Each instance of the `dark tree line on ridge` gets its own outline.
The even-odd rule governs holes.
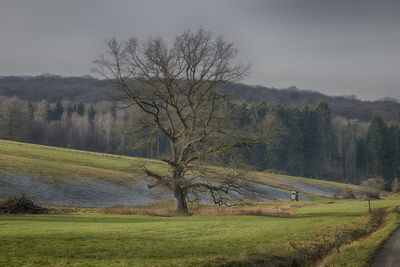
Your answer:
[[[249,166],[260,171],[268,170],[292,175],[325,179],[357,184],[370,177],[382,177],[386,182],[387,190],[396,177],[400,177],[400,126],[393,123],[386,123],[381,117],[374,117],[371,122],[361,122],[355,119],[348,119],[340,117],[333,117],[327,104],[322,102],[314,108],[307,106],[301,108],[278,104],[269,104],[262,102],[251,104],[243,102],[230,102],[224,109],[228,117],[236,119],[228,126],[241,131],[250,131],[267,127],[265,121],[276,121],[282,129],[280,139],[269,145],[259,144],[249,149],[243,148],[219,155],[218,164],[226,164],[234,158],[240,157]],[[144,119],[143,114],[134,109],[122,109],[112,108],[109,102],[101,102],[93,104],[76,103],[65,101],[52,104],[45,101],[31,103],[20,99],[2,97],[0,101],[0,138],[4,139],[88,150],[102,152],[154,158],[160,158],[169,151],[169,141],[160,136],[136,131],[137,122]]]
[[[243,99],[248,103],[256,103],[261,100],[265,101],[269,103],[292,105],[302,108],[306,105],[316,106],[321,102],[326,102],[329,106],[333,115],[348,118],[346,119],[356,118],[361,121],[371,121],[376,114],[381,117],[386,121],[394,121],[400,124],[400,104],[396,99],[386,98],[376,101],[363,101],[358,99],[354,96],[328,96],[312,90],[302,90],[293,86],[285,89],[268,88],[261,86],[250,86],[243,84],[236,83],[228,88],[229,93],[237,95],[239,99]],[[110,88],[109,82],[88,76],[76,77],[65,77],[47,74],[38,76],[0,76],[0,95],[8,97],[16,96],[24,100],[34,102],[39,102],[44,99],[50,103],[54,103],[59,100],[79,103],[80,102],[92,104],[102,101],[106,98],[104,92]]]

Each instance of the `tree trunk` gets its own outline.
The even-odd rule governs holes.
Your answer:
[[[174,189],[174,195],[176,203],[176,211],[180,214],[184,215],[188,215],[189,213],[188,211],[186,199],[184,193],[181,188],[180,185],[176,185]]]

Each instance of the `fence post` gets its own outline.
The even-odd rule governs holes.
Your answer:
[[[370,199],[368,199],[369,215],[370,213],[371,215],[371,208],[370,203]]]

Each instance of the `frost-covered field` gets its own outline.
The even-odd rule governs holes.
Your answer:
[[[148,189],[150,178],[146,178],[142,169],[143,165],[158,173],[168,173],[168,167],[165,163],[156,160],[115,155],[30,144],[10,141],[0,140],[0,198],[23,194],[40,204],[91,207],[122,206],[146,206],[173,199],[169,191],[161,188]],[[254,180],[248,184],[251,194],[239,195],[242,199],[261,201],[279,201],[291,199],[291,191],[296,190],[300,192],[300,200],[307,200],[307,194],[323,196],[331,196],[341,193],[344,188],[348,186],[357,192],[357,186],[304,178],[259,172],[253,172],[248,178]],[[211,203],[210,197],[204,194],[200,196],[201,202]]]
[[[161,188],[154,188],[150,189],[146,186],[149,182],[148,179],[144,178],[136,182],[129,182],[121,183],[88,178],[67,178],[53,182],[43,179],[36,178],[28,175],[19,175],[7,174],[5,175],[0,175],[0,199],[5,197],[24,194],[29,198],[40,204],[63,206],[98,207],[119,206],[142,206],[149,205],[168,200],[172,200],[172,195],[168,191]],[[242,199],[264,201],[272,201],[289,200],[292,192],[256,183],[249,183],[249,187],[252,193],[247,196],[240,196]],[[200,199],[204,202],[210,202],[210,199],[205,195]],[[307,200],[305,196],[300,195],[300,200]]]
[[[287,184],[291,186],[296,190],[307,193],[330,197],[330,196],[337,195],[341,194],[342,190],[340,188],[333,186],[315,183],[309,182],[294,181],[292,180],[281,178],[275,178],[275,180]]]

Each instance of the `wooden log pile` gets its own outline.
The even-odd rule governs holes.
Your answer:
[[[10,197],[5,199],[0,202],[0,214],[48,214],[49,210],[45,208],[41,207],[25,197],[25,195],[20,196],[22,197]]]

